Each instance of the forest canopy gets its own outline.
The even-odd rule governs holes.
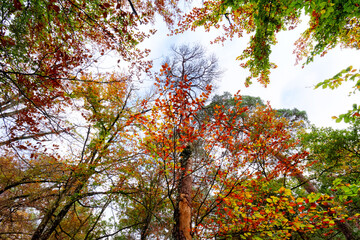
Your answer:
[[[216,92],[215,87],[221,80],[223,71],[219,60],[200,45],[175,45],[158,70],[148,58],[149,49],[140,49],[138,45],[156,31],[142,32],[142,25],[155,24],[159,15],[174,35],[203,26],[209,31],[222,25],[225,34],[217,37],[216,42],[252,34],[248,46],[238,57],[243,67],[249,70],[250,76],[244,80],[248,87],[254,78],[265,86],[271,83],[271,70],[277,66],[269,60],[278,32],[294,29],[305,14],[310,17],[309,26],[296,42],[296,60],[310,65],[315,56],[325,54],[336,46],[359,50],[359,2],[329,0],[295,1],[276,0],[206,1],[184,13],[184,1],[52,0],[3,0],[0,6],[0,239],[186,239],[359,239],[360,198],[359,119],[360,108],[357,104],[336,119],[348,123],[348,129],[324,128],[312,125],[305,112],[297,109],[274,109],[260,97]],[[359,71],[350,66],[329,79],[324,79],[315,86],[334,89],[346,81],[355,81],[354,94],[360,87]],[[119,66],[116,71],[101,70],[103,58],[113,57]],[[152,81],[153,86],[146,95],[137,91],[144,78]]]

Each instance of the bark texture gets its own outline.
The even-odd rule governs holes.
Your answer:
[[[177,204],[174,211],[174,215],[175,225],[173,231],[173,238],[176,240],[192,240],[191,233],[191,200],[192,178],[190,173],[192,167],[191,154],[192,152],[190,147],[188,145],[183,151],[180,158],[181,164],[180,176],[178,188],[178,193]]]

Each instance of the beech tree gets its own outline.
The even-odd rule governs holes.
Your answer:
[[[306,119],[306,115],[297,110],[288,111],[290,110],[281,109],[279,113],[276,113],[268,110],[258,112],[259,109],[254,111],[254,102],[257,102],[258,108],[260,107],[260,109],[265,107],[259,99],[249,97],[250,99],[240,104],[247,105],[253,109],[252,111],[247,111],[245,115],[241,115],[238,121],[244,122],[244,125],[241,129],[244,134],[249,134],[251,141],[255,141],[261,146],[258,151],[266,153],[267,144],[263,145],[261,143],[265,139],[261,136],[276,137],[278,136],[273,134],[271,129],[279,130],[283,129],[281,134],[282,138],[281,142],[284,144],[289,140],[293,138],[298,138],[298,134],[302,133],[301,128],[305,126],[300,123],[300,124],[293,120],[301,118]],[[304,195],[304,199],[297,199],[297,205],[301,202],[315,202],[319,199],[327,199],[326,203],[319,201],[318,203],[320,208],[316,211],[323,212],[321,214],[330,215],[333,219],[334,215],[333,209],[339,204],[328,201],[334,198],[334,196],[328,192],[321,196],[321,191],[306,177],[304,175],[301,170],[305,165],[301,164],[297,167],[294,167],[300,163],[293,162],[291,166],[287,168],[281,181],[283,186],[276,194],[283,193],[288,196],[292,195],[291,190],[285,190],[283,187],[287,188],[290,184],[292,190],[295,191],[298,196]],[[300,225],[305,226],[307,214],[311,215],[317,213],[311,213],[311,207],[306,214],[303,210],[306,208],[301,207],[299,210],[301,217],[303,218],[301,223],[291,222],[290,215],[295,214],[295,211],[290,210],[291,214],[286,216],[286,221],[274,227],[279,230],[279,233],[272,228],[271,224],[267,224],[268,229],[262,229],[266,232],[262,232],[261,227],[251,230],[251,218],[245,221],[244,227],[249,229],[243,229],[231,233],[231,235],[239,237],[244,236],[255,236],[258,234],[263,237],[267,235],[266,231],[270,231],[269,235],[270,239],[279,238],[286,238],[286,235],[280,235],[286,231],[288,235],[294,235],[288,232],[295,231],[303,237],[305,232],[302,231],[305,229],[299,229]],[[263,157],[263,160],[256,162],[254,167],[265,177],[267,182],[265,190],[270,194],[269,190],[267,189],[269,185],[275,189],[279,187],[279,182],[273,185],[274,179],[276,183],[278,181],[276,176],[273,180],[269,175],[268,171],[278,174],[276,168],[274,170],[271,166],[278,161],[278,164],[289,164],[287,159],[289,152],[286,151],[287,148],[292,149],[291,152],[298,152],[300,145],[296,142],[291,143],[292,139],[286,147],[282,146],[280,151],[269,151],[268,157]],[[357,237],[354,231],[354,227],[349,225],[345,220],[339,221],[336,217],[332,221],[344,235],[348,239],[356,239]],[[226,109],[233,110],[235,105],[234,100],[229,94],[225,94],[222,96],[215,96],[214,99],[216,104],[224,103],[223,106]],[[298,160],[304,163],[308,158],[305,151],[302,156],[295,154],[295,156],[300,157]],[[265,199],[261,199],[260,203],[252,210],[255,214],[258,209],[266,208],[261,203]],[[251,197],[253,193],[250,191],[245,194],[243,193],[234,200],[239,203],[240,197],[246,196]],[[324,234],[329,235],[338,233],[330,228],[325,227],[326,230]],[[313,159],[307,163],[309,165],[303,170],[309,171],[314,164],[314,159]],[[259,191],[263,187],[254,181],[251,186]],[[310,224],[310,228],[320,228],[318,224],[323,224],[320,219],[314,226]],[[308,193],[306,194],[296,189],[301,186]],[[342,206],[343,217],[347,215],[347,210]],[[284,124],[280,118],[286,118],[288,122]],[[260,211],[261,213],[256,216],[264,215],[265,211]],[[243,127],[247,125],[252,126],[251,129]],[[323,171],[316,171],[319,175],[323,174]],[[296,206],[291,203],[287,203],[284,205]],[[358,216],[353,216],[349,218],[350,221]],[[246,189],[251,189],[251,187],[246,185]],[[319,159],[323,163],[326,159]],[[325,217],[325,222],[327,222],[329,218]],[[242,210],[243,211],[246,206],[251,204],[246,204]],[[239,210],[239,205],[234,208]],[[245,188],[241,188],[242,193]],[[250,148],[251,144],[246,146]],[[260,135],[261,139],[257,139]],[[338,208],[339,214],[340,212],[340,208]],[[266,215],[270,214],[266,211]],[[309,218],[313,221],[312,217]],[[268,139],[264,141],[270,141]],[[271,201],[267,199],[269,203]],[[263,156],[259,154],[258,156]],[[273,235],[275,233],[278,235]]]
[[[167,197],[170,201],[174,212],[174,228],[172,229],[173,237],[177,239],[191,239],[191,216],[192,194],[193,182],[192,177],[189,173],[195,170],[201,163],[194,159],[194,151],[193,146],[194,139],[190,139],[186,142],[182,135],[187,136],[193,131],[200,131],[202,124],[192,120],[194,114],[203,105],[201,96],[209,94],[210,83],[217,79],[220,73],[218,69],[217,61],[214,56],[207,57],[204,50],[199,46],[189,47],[184,45],[179,47],[172,47],[173,55],[166,59],[157,82],[160,94],[165,97],[156,98],[155,107],[152,111],[152,118],[158,118],[163,120],[163,126],[158,126],[159,129],[165,129],[165,135],[161,136],[157,133],[151,130],[147,133],[150,139],[155,138],[156,143],[152,143],[155,149],[157,145],[160,149],[169,148],[164,160],[161,172],[166,172],[164,186],[167,190]],[[155,126],[149,126],[148,129],[152,129],[157,126],[152,120],[150,124]],[[150,155],[154,150],[157,155],[159,155],[158,150],[150,148]],[[164,142],[163,138],[170,138],[170,141]],[[170,134],[166,129],[172,129]],[[155,156],[151,155],[154,159],[160,156]],[[182,139],[180,144],[176,143]],[[189,86],[184,84],[192,84]]]
[[[113,52],[119,63],[126,62],[134,69],[128,69],[129,74],[135,75],[147,69],[150,63],[143,59],[147,54],[149,50],[140,51],[136,46],[149,35],[136,29],[139,25],[150,23],[153,19],[155,12],[159,12],[167,22],[171,22],[170,16],[177,11],[175,4],[162,1],[148,2],[144,4],[138,1],[129,1],[123,4],[116,0],[101,0],[97,1],[81,0],[72,1],[68,0],[44,1],[32,0],[28,1],[12,0],[5,0],[0,3],[0,76],[1,80],[0,91],[0,112],[2,120],[1,129],[8,133],[0,138],[0,145],[12,143],[18,140],[41,137],[56,132],[63,132],[68,130],[62,123],[60,116],[65,106],[71,104],[70,96],[75,81],[89,81],[81,77],[87,74],[90,68],[94,69],[107,53]]]
[[[186,14],[179,24],[179,28],[175,28],[174,33],[180,33],[189,29],[194,30],[198,27],[202,26],[208,31],[212,28],[218,28],[222,26],[225,34],[217,37],[213,42],[219,42],[236,37],[242,37],[244,33],[249,34],[253,34],[250,39],[248,46],[236,59],[242,61],[241,66],[249,70],[251,75],[246,79],[246,85],[251,84],[252,79],[256,79],[265,86],[270,82],[269,75],[271,69],[276,68],[276,64],[270,61],[271,47],[277,43],[276,36],[278,32],[295,29],[301,19],[301,12],[310,17],[309,26],[296,42],[295,54],[297,63],[306,57],[305,64],[311,63],[316,55],[323,55],[333,48],[338,45],[349,48],[358,49],[359,45],[358,33],[359,31],[359,13],[358,8],[360,4],[356,1],[349,1],[345,2],[337,1],[318,0],[312,1],[284,1],[280,0],[276,1],[256,0],[230,1],[205,1],[201,7],[196,7]]]
[[[200,160],[206,161],[207,172],[192,170],[193,189],[196,193],[192,200],[191,210],[197,212],[193,218],[193,227],[191,235],[209,238],[246,237],[258,238],[281,239],[293,237],[305,237],[310,234],[324,234],[329,235],[334,234],[336,226],[340,229],[347,239],[356,239],[352,228],[347,222],[355,218],[348,218],[344,207],[335,203],[332,195],[323,194],[304,176],[303,171],[315,163],[311,162],[305,163],[308,153],[300,150],[299,140],[295,139],[292,131],[300,127],[299,123],[281,118],[271,108],[264,106],[255,107],[251,112],[241,107],[240,97],[234,99],[235,104],[231,109],[221,105],[215,105],[214,115],[211,121],[204,119],[206,123],[200,129],[205,132],[201,135],[190,134],[192,138],[197,137],[202,140],[207,157]],[[161,145],[151,145],[150,150],[154,154],[154,158],[169,164],[170,159],[168,146],[185,146],[176,142],[172,144],[168,134],[162,135],[166,128],[172,134],[172,128],[166,124],[154,129],[152,134]],[[168,103],[179,101],[159,101],[155,108],[163,109],[161,116],[165,119],[173,119],[165,116],[178,112]],[[176,172],[176,168],[165,167],[160,173]],[[178,91],[174,96],[169,93],[168,98],[180,96]],[[177,154],[181,160],[183,150],[179,150]],[[297,191],[299,187],[303,187],[303,191]],[[183,137],[180,142],[187,143]],[[188,125],[180,125],[186,129]],[[197,176],[201,182],[195,181]],[[168,85],[173,85],[170,79]],[[188,89],[184,85],[181,89]],[[187,103],[183,107],[191,105]],[[218,154],[214,153],[220,150]]]
[[[292,132],[302,127],[300,123],[279,117],[269,106],[257,106],[250,110],[241,106],[241,97],[236,95],[231,108],[215,104],[212,116],[204,117],[200,122],[198,113],[205,109],[204,100],[208,97],[209,91],[196,98],[189,98],[191,82],[185,79],[176,86],[177,79],[167,78],[165,85],[158,84],[159,91],[164,92],[163,97],[156,100],[146,131],[145,145],[148,153],[160,169],[153,170],[163,175],[165,191],[170,197],[180,185],[178,198],[170,199],[174,210],[175,230],[173,237],[177,239],[189,239],[195,236],[209,238],[244,237],[280,239],[307,235],[323,228],[331,230],[336,225],[348,239],[356,239],[350,225],[345,221],[349,220],[344,209],[333,202],[333,197],[325,194],[320,194],[316,187],[302,173],[313,162],[305,163],[308,153],[300,149],[299,141]],[[289,188],[298,189],[301,185],[307,193],[303,196],[298,196]],[[188,156],[183,153],[191,154],[191,170],[182,160]],[[162,71],[167,77],[168,66],[164,65]],[[199,121],[198,127],[193,128],[192,121]],[[192,189],[188,195],[188,184]],[[190,214],[192,223],[188,223]],[[199,152],[194,155],[194,148]]]
[[[34,239],[43,239],[67,237],[94,238],[125,236],[128,228],[143,239],[171,235],[178,239],[203,238],[255,238],[281,239],[312,234],[334,234],[337,226],[348,239],[356,239],[349,222],[357,219],[358,215],[348,216],[346,206],[337,204],[330,194],[322,193],[303,175],[314,163],[308,160],[308,152],[301,150],[295,131],[301,131],[302,125],[291,118],[280,117],[271,107],[253,104],[260,101],[247,97],[249,103],[242,102],[240,94],[228,99],[215,96],[217,102],[206,107],[211,91],[211,86],[207,87],[205,92],[193,96],[192,83],[185,77],[181,82],[168,76],[169,67],[165,64],[157,81],[159,97],[154,102],[142,101],[134,105],[130,97],[131,90],[127,76],[111,75],[109,84],[103,84],[103,79],[82,82],[74,89],[73,96],[83,106],[82,111],[87,126],[84,131],[78,128],[78,133],[84,136],[81,147],[72,152],[72,156],[59,156],[51,161],[45,153],[39,157],[30,157],[34,160],[43,160],[60,173],[53,177],[44,165],[38,165],[45,172],[32,182],[12,183],[11,173],[2,175],[4,184],[2,198],[9,208],[2,208],[5,217],[10,216],[6,209],[14,209],[23,226],[21,231],[7,231],[17,227],[11,217],[4,219],[4,234],[10,236],[30,236]],[[118,223],[107,227],[101,220],[105,210],[116,201],[126,207],[118,212],[127,216]],[[33,182],[39,191],[20,195]],[[41,219],[39,225],[31,215],[25,216],[32,211]],[[205,115],[204,109],[213,109]],[[92,79],[88,75],[83,79]],[[225,100],[223,105],[219,99]],[[70,224],[74,219],[76,224]]]
[[[330,128],[317,128],[313,127],[311,132],[307,133],[302,136],[302,143],[310,152],[312,159],[316,161],[309,170],[312,173],[311,178],[315,179],[318,183],[318,188],[319,192],[333,196],[339,205],[343,206],[350,218],[356,218],[358,214],[356,204],[358,200],[358,195],[359,187],[357,179],[358,170],[358,154],[356,149],[358,145],[358,124],[356,123],[346,130],[334,130]],[[353,229],[359,228],[357,224],[352,225]]]

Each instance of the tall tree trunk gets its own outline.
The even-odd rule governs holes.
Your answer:
[[[152,209],[150,212],[147,212],[146,219],[145,217],[145,222],[141,229],[141,235],[140,239],[142,240],[146,240],[149,234],[149,228],[151,221],[152,213]],[[150,211],[148,209],[147,209],[147,211]]]
[[[295,177],[308,193],[317,193],[319,192],[315,185],[314,185],[301,173],[297,173],[296,172]],[[334,220],[337,226],[342,233],[343,233],[347,240],[354,240],[356,239],[353,234],[353,230],[351,226],[350,226],[348,222],[342,222],[339,220]],[[285,162],[285,156],[279,153],[278,153],[274,156],[281,162]],[[332,205],[328,204],[329,205],[320,204],[320,205],[324,210],[328,210],[332,208]],[[295,168],[293,171],[296,170]]]
[[[80,181],[77,185],[76,183],[78,179],[74,178],[69,181],[70,182],[69,187],[75,188],[61,195],[46,214],[32,236],[31,240],[45,240],[49,239],[52,234],[66,215],[71,207],[77,200],[77,196],[81,191],[84,186],[84,183]],[[58,210],[58,214],[54,213]]]
[[[192,180],[191,173],[192,165],[191,154],[192,152],[190,146],[187,146],[183,151],[180,158],[181,164],[180,176],[178,188],[178,198],[177,196],[176,206],[174,210],[174,215],[175,225],[173,231],[173,238],[176,240],[191,240],[191,233],[190,235],[191,229],[191,200]]]

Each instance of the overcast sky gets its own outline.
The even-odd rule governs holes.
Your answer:
[[[271,83],[265,88],[256,82],[247,88],[244,85],[245,79],[249,74],[239,66],[240,62],[235,60],[242,52],[247,45],[248,38],[234,39],[231,41],[226,41],[223,46],[220,44],[211,45],[209,42],[222,32],[211,31],[207,33],[201,29],[176,36],[167,36],[168,32],[164,23],[159,19],[153,27],[157,29],[157,33],[149,39],[142,43],[141,47],[151,48],[150,59],[154,60],[154,67],[158,68],[162,60],[169,52],[171,46],[192,43],[199,43],[205,47],[209,53],[213,53],[218,57],[221,68],[225,70],[222,78],[219,83],[218,95],[226,91],[233,94],[240,90],[241,94],[245,95],[258,96],[265,101],[269,101],[272,108],[295,108],[306,111],[312,124],[325,127],[330,126],[336,128],[345,128],[347,125],[343,123],[337,123],[330,117],[343,113],[352,108],[352,104],[358,102],[359,95],[348,96],[351,89],[351,83],[343,86],[336,90],[324,89],[320,89],[314,90],[314,85],[321,81],[331,77],[351,64],[356,68],[360,67],[360,54],[354,50],[336,48],[323,57],[316,57],[314,62],[304,68],[299,64],[295,66],[294,43],[307,26],[306,18],[295,30],[283,32],[277,35],[278,44],[273,49],[271,57],[271,61],[277,64],[278,68],[271,71],[270,79]]]

